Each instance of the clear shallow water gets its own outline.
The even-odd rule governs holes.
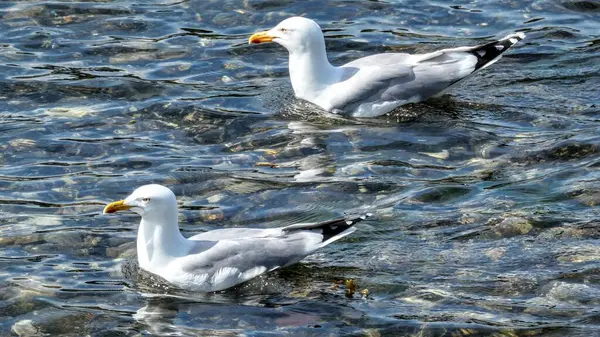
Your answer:
[[[450,2],[364,1],[247,1],[46,2],[24,1],[0,3],[0,293],[0,331],[2,335],[228,335],[485,336],[587,336],[598,334],[600,318],[599,142],[599,68],[600,3],[594,1]],[[360,225],[356,233],[293,266],[219,294],[188,294],[166,289],[147,275],[139,275],[131,260],[137,216],[101,216],[104,203],[123,198],[137,186],[151,182],[169,185],[180,198],[181,227],[186,235],[223,227],[274,227],[297,221],[316,221],[355,212],[374,211],[376,219]],[[326,33],[331,61],[336,64],[381,51],[423,52],[445,47],[480,43],[519,30],[528,36],[498,63],[470,79],[442,100],[409,106],[391,116],[367,120],[345,119],[320,114],[312,107],[293,100],[287,77],[286,52],[276,45],[247,46],[247,36],[300,13],[319,21]],[[370,295],[348,298],[338,281],[351,278]]]

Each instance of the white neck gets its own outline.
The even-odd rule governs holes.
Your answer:
[[[160,270],[156,270],[155,266],[165,266],[173,259],[187,254],[189,247],[189,242],[182,235],[178,227],[178,222],[177,211],[173,212],[169,212],[161,217],[158,224],[156,220],[150,221],[142,218],[138,231],[137,244],[137,252],[139,264],[142,268],[157,274],[161,274]]]
[[[308,50],[298,51],[291,51],[289,54],[289,71],[291,81],[296,97],[308,100],[313,101],[325,87],[337,81],[337,76],[334,76],[338,69],[330,64],[327,58],[324,40],[311,44],[310,53]]]

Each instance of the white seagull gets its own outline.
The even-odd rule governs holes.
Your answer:
[[[320,223],[305,223],[270,229],[237,228],[219,229],[195,235],[189,238],[182,236],[178,226],[178,211],[176,197],[170,189],[161,185],[152,184],[139,187],[125,199],[108,204],[104,210],[105,214],[125,210],[132,210],[142,217],[137,236],[137,253],[139,265],[142,269],[159,276],[181,289],[205,292],[219,291],[249,280],[264,273],[296,263],[315,251],[355,231],[354,225],[372,215],[370,213],[350,220],[338,219]]]
[[[450,87],[474,73],[498,61],[503,53],[526,36],[522,33],[511,34],[499,40],[478,46],[444,49],[425,54],[387,53],[368,56],[337,67],[330,64],[327,57],[323,33],[319,25],[312,20],[301,17],[292,17],[283,21],[270,30],[253,34],[249,39],[249,44],[275,41],[289,51],[289,71],[291,81],[296,97],[313,103],[330,112],[350,115],[356,117],[373,117],[382,115],[404,104],[418,102],[433,96],[441,95]]]

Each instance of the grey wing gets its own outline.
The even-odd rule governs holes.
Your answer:
[[[525,37],[523,33],[515,33],[493,42],[477,46],[445,49],[427,54],[415,55],[413,61],[416,61],[414,68],[415,78],[411,83],[394,83],[382,96],[383,100],[398,99],[407,99],[412,102],[420,101],[432,96],[441,95],[451,87],[470,76],[479,70],[486,68],[499,60],[503,53]]]
[[[329,105],[331,110],[337,110],[347,112],[352,112],[360,105],[366,103],[382,101],[391,87],[409,83],[415,80],[414,68],[416,56],[403,53],[388,53],[386,54],[377,54],[361,58],[348,63],[340,67],[341,73],[340,82],[332,86],[331,91],[326,94],[330,97]]]
[[[450,86],[471,74],[476,70],[477,61],[477,57],[471,53],[465,52],[458,52],[450,50],[442,50],[434,53],[414,56],[422,58],[416,62],[413,67],[414,77],[407,81],[392,81],[386,90],[381,93],[378,99],[386,101],[402,101],[406,103],[417,102],[423,100],[440,93]]]
[[[216,241],[228,239],[250,238],[255,237],[263,237],[269,235],[269,230],[262,229],[256,228],[226,228],[222,229],[213,230],[195,235],[187,239],[202,241],[200,240]]]
[[[383,54],[376,54],[357,59],[346,64],[342,67],[355,67],[359,68],[365,66],[380,65],[378,66],[395,65],[405,65],[409,66],[413,63],[414,55],[403,53],[387,53]]]
[[[193,246],[179,262],[183,272],[193,276],[191,282],[198,285],[199,289],[206,291],[214,291],[223,289],[248,280],[265,272],[296,263],[316,250],[349,234],[354,231],[354,225],[372,216],[368,213],[358,217],[347,219],[342,218],[318,223],[297,224],[279,228],[265,229],[232,228],[213,231],[197,235],[191,238],[194,242]],[[218,241],[201,240],[201,238],[214,237],[232,237]]]
[[[356,60],[361,64],[369,62],[380,62],[380,72],[387,72],[397,67],[405,68],[410,67],[411,73],[406,76],[388,78],[384,81],[378,82],[379,86],[364,94],[359,100],[348,101],[343,109],[351,111],[356,109],[360,104],[381,102],[396,102],[400,104],[421,101],[440,92],[457,81],[467,76],[473,72],[477,63],[477,57],[470,53],[441,50],[434,53],[422,55],[392,54],[388,57],[384,54],[374,55],[368,58]]]
[[[340,67],[341,73],[341,77],[340,82],[331,85],[327,93],[329,110],[347,110],[348,106],[370,100],[371,97],[378,97],[390,87],[394,82],[410,82],[414,77],[412,67],[403,64],[395,65],[381,65],[377,63],[369,63],[361,58],[359,62],[354,63],[357,67],[345,65]]]
[[[182,258],[180,264],[183,271],[196,276],[204,282],[206,287],[212,291],[223,289],[248,280],[265,272],[289,265],[297,262],[313,251],[308,250],[321,240],[322,236],[314,233],[306,232],[301,232],[283,235],[283,231],[281,236],[258,237],[246,239],[227,239],[216,242],[211,246],[207,246],[207,241],[197,241],[196,247],[191,248],[187,256]]]
[[[503,53],[525,37],[523,33],[516,33],[483,45],[439,50],[431,53],[411,55],[407,54],[379,54],[359,59],[342,67],[366,67],[370,64],[378,64],[381,70],[391,72],[398,67],[402,70],[408,67],[412,70],[412,76],[389,77],[383,81],[378,82],[378,86],[372,88],[379,90],[364,91],[360,101],[355,100],[346,102],[347,104],[339,109],[354,110],[359,104],[382,101],[407,103],[420,101],[432,96],[441,94],[446,90],[479,70],[483,69],[499,60]]]

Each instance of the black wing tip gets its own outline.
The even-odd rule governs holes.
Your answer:
[[[501,41],[506,40],[516,39],[518,41],[510,41],[514,43],[515,43],[524,39],[525,39],[526,35],[522,32],[515,32],[517,33],[510,34],[499,40]]]
[[[510,34],[503,38],[496,41],[492,42],[476,47],[474,47],[471,51],[472,54],[477,57],[477,63],[475,67],[474,71],[476,71],[490,63],[496,60],[506,51],[517,43],[525,38],[525,34],[521,32],[516,32],[518,33]]]
[[[520,41],[521,41],[525,38],[525,34],[521,32],[516,32],[518,33],[511,34],[497,41],[497,45],[498,44],[504,47],[502,51],[502,52],[510,48],[516,44]]]
[[[358,223],[367,219],[373,216],[373,213],[366,213],[355,218],[347,219],[340,219],[339,221],[335,221],[323,224],[324,225],[319,227],[322,229],[323,238],[323,242],[328,240],[332,237],[337,235],[343,232],[352,227]]]
[[[352,225],[364,220],[373,216],[373,213],[366,213],[358,217],[352,219],[346,220],[346,223],[349,225],[353,224]]]

